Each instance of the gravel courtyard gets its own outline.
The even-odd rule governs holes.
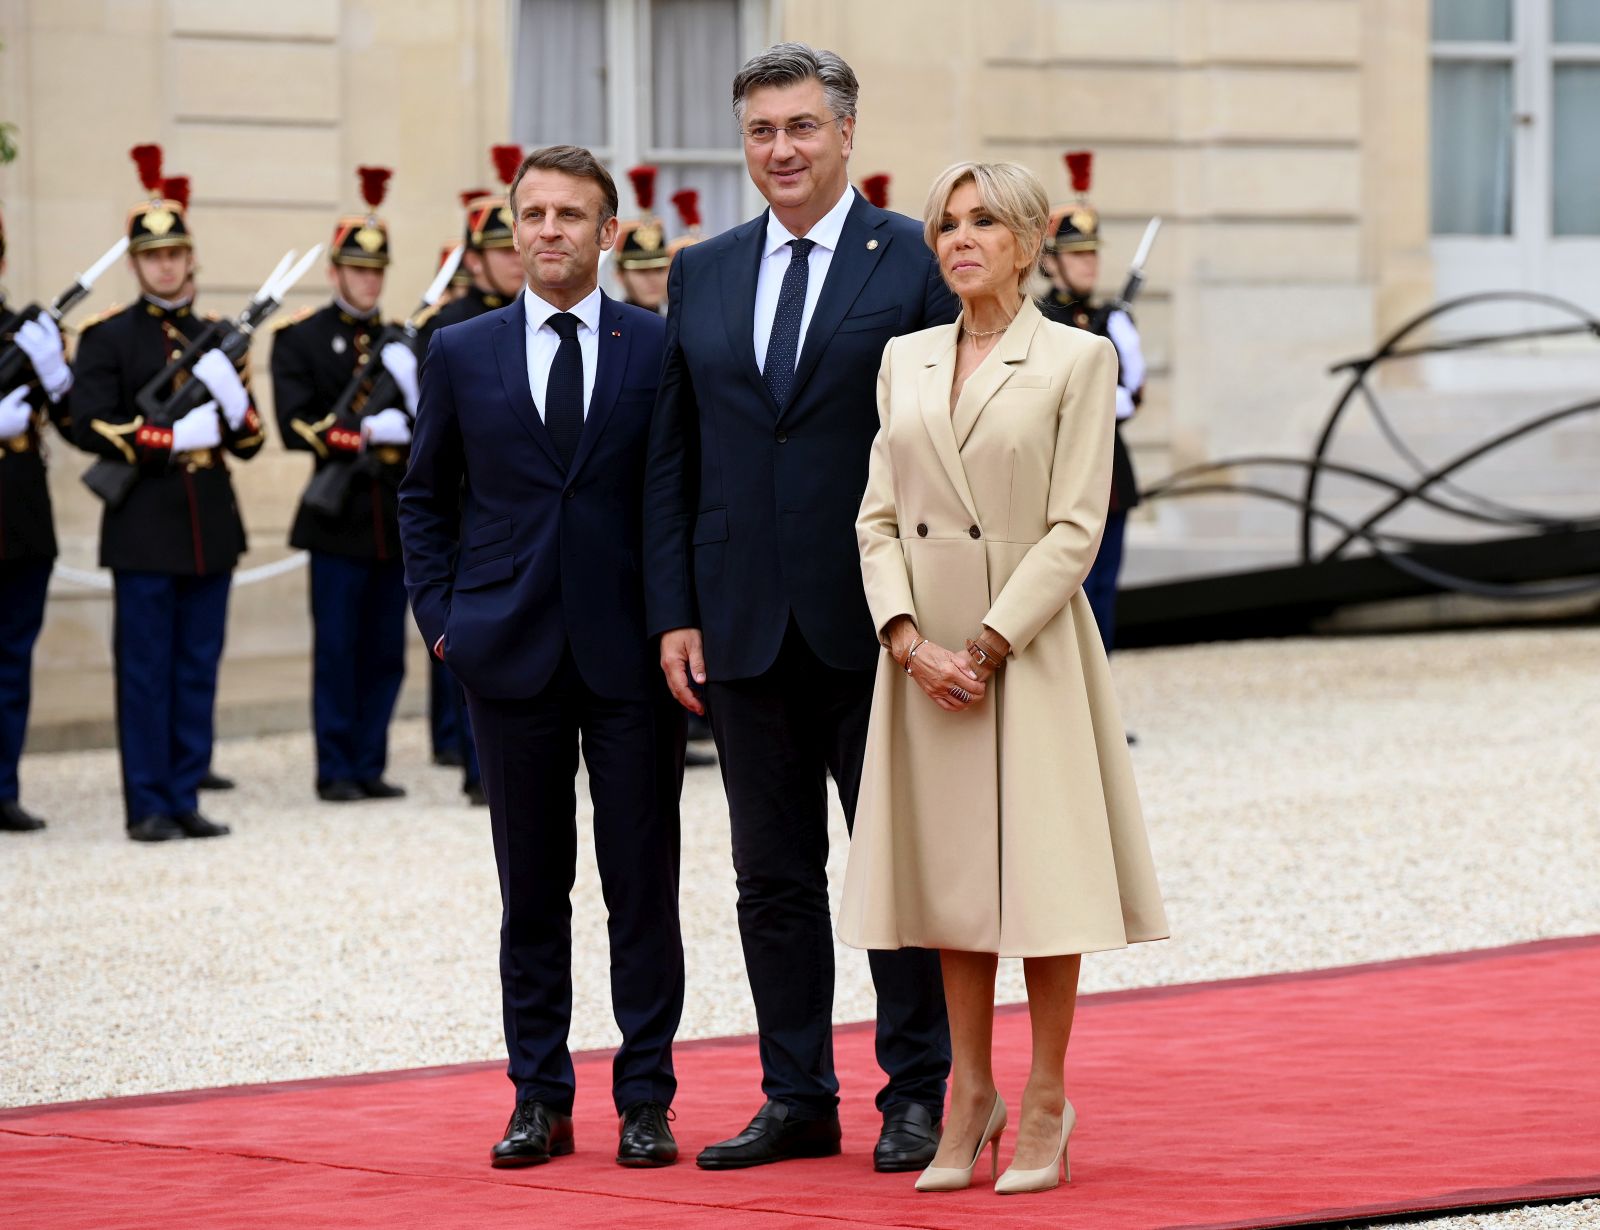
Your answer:
[[[1085,991],[1305,969],[1600,931],[1600,629],[1567,628],[1217,645],[1123,653],[1114,664],[1175,939],[1085,959]],[[9,1105],[503,1058],[496,980],[498,904],[486,812],[466,805],[455,772],[429,766],[422,722],[396,725],[390,774],[411,791],[407,800],[335,807],[314,800],[309,734],[220,744],[215,762],[241,789],[204,800],[210,814],[235,826],[226,840],[139,846],[122,837],[115,754],[106,750],[28,757],[23,764],[23,802],[51,820],[46,833],[0,837],[0,1104]],[[716,769],[690,770],[684,796],[683,906],[689,982],[683,1037],[754,1031],[736,929],[725,809]],[[605,920],[590,845],[583,842],[575,902],[575,1047],[615,1044],[607,997]],[[1600,1224],[1600,1200],[1427,1223],[1434,1226],[1562,1227]],[[871,1015],[864,955],[840,948],[836,1020]],[[1022,999],[1020,962],[1002,963],[1002,1000]],[[836,814],[832,883],[843,881],[844,829]]]

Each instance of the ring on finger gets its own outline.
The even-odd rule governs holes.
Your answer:
[[[972,697],[971,693],[959,687],[953,686],[948,689],[949,695],[962,704],[972,701]]]

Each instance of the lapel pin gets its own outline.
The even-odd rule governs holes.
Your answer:
[[[868,250],[875,250],[878,246],[878,242],[876,239],[872,239],[867,242],[866,246]]]
[[[622,336],[621,331],[613,330],[611,335],[614,337],[619,338]]]

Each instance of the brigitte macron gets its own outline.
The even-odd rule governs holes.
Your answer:
[[[1082,954],[1169,935],[1106,657],[1082,586],[1102,534],[1110,486],[1117,356],[1108,340],[1046,321],[1023,291],[1044,237],[1049,201],[1035,176],[1013,164],[961,163],[940,175],[924,209],[925,236],[963,310],[955,323],[896,338],[885,350],[877,384],[880,423],[857,527],[867,597],[883,643],[839,925],[843,942],[866,949],[940,949],[953,1051],[949,1114],[938,1154],[916,1183],[923,1191],[965,1188],[985,1147],[992,1146],[991,1174],[1008,1116],[990,1065],[997,957],[1023,958],[1034,1047],[1011,1166],[994,1186],[1003,1194],[1056,1187],[1076,1115],[1065,1095],[1063,1071]]]

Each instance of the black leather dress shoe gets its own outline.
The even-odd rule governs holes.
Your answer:
[[[162,815],[151,815],[138,820],[128,826],[127,833],[131,840],[142,842],[158,842],[185,838],[185,831],[172,818]]]
[[[435,766],[446,767],[462,767],[464,763],[464,757],[460,749],[446,748],[433,752],[432,761]]]
[[[471,782],[463,785],[463,792],[468,798],[471,806],[487,806],[487,799],[482,782]]]
[[[874,1150],[874,1169],[879,1172],[894,1173],[922,1170],[931,1163],[940,1142],[942,1124],[938,1111],[912,1102],[891,1105],[884,1113],[883,1127]]]
[[[359,788],[366,799],[393,799],[405,797],[407,791],[402,787],[380,779],[373,779],[358,783]]]
[[[634,1168],[651,1168],[671,1165],[678,1160],[679,1150],[668,1123],[671,1113],[665,1105],[651,1100],[630,1105],[623,1111],[619,1126],[619,1142],[616,1160],[620,1166]]]
[[[208,770],[198,785],[198,789],[205,791],[226,791],[235,789],[236,785],[235,780]]]
[[[46,827],[46,821],[24,810],[16,800],[7,800],[0,803],[0,831],[15,832],[37,831]]]
[[[323,801],[339,803],[361,801],[368,797],[359,784],[348,780],[332,780],[318,783],[317,788],[318,798]]]
[[[197,811],[173,815],[172,819],[182,830],[184,835],[189,838],[207,838],[227,835],[232,831],[228,825],[212,821]]]
[[[781,1102],[767,1101],[745,1130],[731,1139],[708,1146],[697,1156],[697,1166],[706,1169],[737,1169],[762,1165],[790,1159],[833,1156],[840,1153],[841,1128],[837,1115],[818,1120],[791,1119],[791,1108]]]
[[[491,1148],[491,1164],[497,1168],[517,1168],[547,1163],[553,1157],[572,1154],[574,1148],[572,1118],[543,1103],[529,1100],[518,1103],[508,1123],[503,1139]]]

